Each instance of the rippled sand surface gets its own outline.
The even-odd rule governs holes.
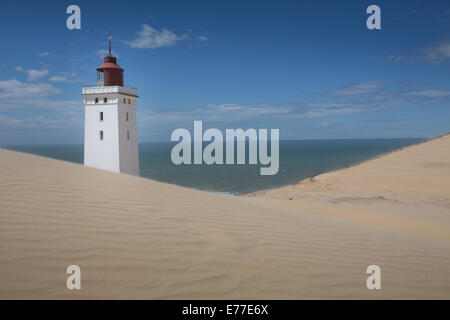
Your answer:
[[[423,190],[411,180],[406,165],[398,168],[403,173],[408,189],[396,197],[399,202],[391,205],[401,208],[407,194],[424,203],[431,201],[441,211],[410,213],[414,217],[420,213],[427,224],[412,223],[417,230],[408,232],[399,227],[387,227],[388,223],[371,223],[333,213],[320,213],[297,206],[289,206],[284,203],[301,202],[301,192],[288,195],[292,200],[274,196],[231,197],[189,189],[135,177],[112,173],[56,160],[0,149],[0,299],[117,299],[197,299],[223,299],[232,298],[261,299],[338,298],[450,298],[450,251],[449,230],[438,229],[437,236],[428,236],[433,232],[418,230],[439,225],[446,229],[449,213],[447,184],[436,185],[436,190]],[[329,189],[325,200],[315,194],[307,204],[314,209],[314,197],[329,204],[329,210],[353,201],[354,194]],[[449,163],[432,153],[420,160],[421,168],[438,172],[433,177],[448,175]],[[382,273],[382,290],[366,289],[366,267],[373,264],[380,265]],[[66,285],[66,267],[77,264],[81,269],[81,290],[67,290]],[[385,198],[393,201],[392,188],[404,188],[389,177],[382,178],[384,167],[380,163],[374,186],[386,186]],[[362,207],[365,216],[380,201],[376,198],[358,196],[353,209]],[[406,227],[411,220],[408,209],[399,209],[396,224]],[[355,174],[356,182],[362,174],[357,167],[348,169],[350,175]],[[450,149],[448,136],[443,147]],[[390,154],[394,156],[416,147]],[[404,161],[410,161],[412,156],[403,156]],[[396,213],[385,211],[385,215]]]

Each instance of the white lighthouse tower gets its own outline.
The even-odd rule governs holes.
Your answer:
[[[111,55],[111,36],[109,36],[109,54],[104,58],[104,62],[97,70],[97,86],[82,87],[82,95],[84,99],[85,115],[84,160],[84,165],[101,169],[139,176],[139,163],[136,118],[137,89],[125,87],[123,81],[123,69],[117,65],[117,59]]]

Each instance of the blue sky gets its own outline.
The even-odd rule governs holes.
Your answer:
[[[125,69],[125,85],[137,87],[140,95],[137,114],[139,141],[168,141],[173,129],[183,127],[192,130],[194,120],[203,120],[203,128],[280,128],[280,139],[378,138],[383,137],[430,137],[450,131],[450,3],[446,1],[242,1],[75,1],[18,1],[3,3],[0,13],[0,27],[2,46],[0,53],[0,145],[14,144],[83,143],[83,108],[80,87],[96,82],[95,68],[101,64],[107,48],[107,32],[113,34],[113,53],[118,56],[118,64]],[[75,3],[81,7],[81,30],[67,30],[66,25],[66,7]],[[367,30],[365,10],[371,3],[381,7],[381,30]]]

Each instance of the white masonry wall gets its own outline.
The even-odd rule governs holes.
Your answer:
[[[139,176],[139,162],[135,160],[138,155],[137,131],[136,120],[136,106],[135,104],[136,98],[130,98],[131,104],[123,104],[123,102],[119,103],[118,113],[119,121],[119,140],[120,160],[119,158],[120,166],[120,172],[122,172]],[[128,103],[128,98],[126,98],[127,103]],[[128,122],[127,119],[127,112],[128,114]]]
[[[85,106],[85,133],[84,156],[84,164],[91,167],[139,176],[139,164],[136,119],[136,113],[137,91],[133,89],[118,87],[93,87],[91,88],[83,88],[83,94]],[[100,140],[100,131],[103,131],[103,140]],[[100,112],[103,112],[103,121],[100,120]],[[99,98],[96,104],[95,98]],[[104,98],[108,98],[105,104]],[[128,122],[126,115],[128,111]]]

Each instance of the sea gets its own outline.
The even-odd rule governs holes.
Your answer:
[[[334,140],[280,140],[279,155],[279,170],[276,175],[268,176],[260,175],[261,164],[208,165],[204,164],[198,165],[174,165],[171,160],[171,150],[175,143],[165,142],[143,143],[139,144],[140,176],[146,178],[197,189],[234,195],[249,193],[260,190],[275,188],[295,183],[303,179],[322,173],[350,166],[384,153],[423,141],[423,139],[417,138],[413,139],[356,139]],[[83,145],[18,145],[14,146],[4,146],[9,149],[81,164],[83,163]]]

